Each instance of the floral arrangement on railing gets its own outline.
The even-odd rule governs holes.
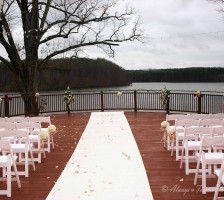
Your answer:
[[[67,88],[65,91],[64,100],[66,104],[66,108],[68,112],[69,115],[70,113],[70,105],[73,101],[74,103],[74,95],[72,91],[68,85]]]
[[[196,97],[201,97],[202,96],[201,91],[197,90],[199,91],[195,91],[197,92],[193,95]]]
[[[168,90],[167,89],[165,85],[164,88],[161,89],[161,96],[160,97],[162,105],[165,107],[167,106],[170,96],[170,91]]]
[[[117,95],[118,97],[122,96],[122,92],[120,91],[118,91]]]

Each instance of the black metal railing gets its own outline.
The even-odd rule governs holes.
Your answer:
[[[220,93],[203,93],[199,96],[197,96],[193,93],[185,91],[186,92],[170,92],[168,106],[166,109],[161,103],[161,95],[160,91],[126,90],[118,95],[118,91],[100,91],[78,92],[74,92],[74,101],[70,105],[70,111],[91,111],[122,110],[131,110],[135,111],[148,110],[156,110],[168,112],[184,112],[207,113],[219,113],[224,112],[224,96]],[[37,115],[40,113],[67,112],[66,104],[64,101],[64,93],[55,93],[53,94],[42,94],[37,96],[31,95],[24,96],[18,95],[9,96],[5,95],[0,102],[0,113],[1,117],[7,116],[24,115]],[[29,105],[26,105],[28,101]]]

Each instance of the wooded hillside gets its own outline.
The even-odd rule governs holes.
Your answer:
[[[154,70],[156,69],[142,70],[130,70],[129,72],[132,78],[132,82],[224,82],[224,68],[218,67],[212,67],[208,68],[202,67],[190,67],[192,68],[168,69],[160,69]]]
[[[40,73],[39,82],[39,91],[49,91],[62,90],[66,89],[68,85],[73,89],[82,88],[100,87],[119,86],[129,85],[131,82],[130,76],[127,71],[115,64],[104,59],[96,59],[96,60],[84,58],[80,58],[78,59],[68,59],[60,60],[62,59],[48,61],[47,65],[50,66],[50,70],[45,70]],[[17,87],[15,82],[15,78],[9,69],[5,67],[1,63],[0,68],[0,91],[2,92],[17,91]]]

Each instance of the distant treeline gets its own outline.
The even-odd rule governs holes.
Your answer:
[[[79,58],[77,59],[60,59],[50,60],[46,65],[48,69],[43,71],[41,71],[39,79],[39,91],[46,91],[65,90],[68,85],[73,89],[83,88],[104,87],[131,85],[131,78],[128,72],[119,66],[111,62],[104,59],[95,59]],[[0,92],[18,91],[17,84],[16,86],[15,78],[12,74],[12,72],[1,63],[0,66]]]
[[[160,69],[154,70],[156,69],[142,70],[130,70],[129,73],[132,78],[132,82],[224,82],[224,68],[218,67],[212,67],[208,68],[200,67],[190,67],[192,68],[174,69]]]
[[[59,59],[51,60],[45,65],[48,69],[40,72],[39,83],[39,91],[48,91],[65,90],[68,85],[73,89],[86,88],[103,87],[122,86],[129,85],[133,82],[224,82],[224,68],[219,67],[199,68],[191,67],[193,68],[173,69],[165,69],[131,70],[125,70],[121,67],[111,62],[104,59],[96,59],[78,58],[76,59]],[[0,92],[9,92],[18,91],[15,79],[10,70],[0,63]]]

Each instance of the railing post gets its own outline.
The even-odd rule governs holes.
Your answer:
[[[198,95],[198,114],[202,113],[201,112],[201,96],[202,98],[201,94],[199,97]]]
[[[9,101],[13,100],[12,99],[12,97],[8,97],[8,95],[5,95],[3,99],[4,100],[5,110],[5,117],[9,117]]]
[[[170,112],[169,107],[170,98],[167,99],[166,109],[166,113],[169,114],[169,110]]]
[[[39,95],[35,95],[35,115],[38,116],[39,114],[39,105],[38,107],[39,103]]]
[[[134,111],[137,112],[137,92],[138,91],[134,90]]]
[[[104,112],[104,104],[103,91],[101,91],[101,112]]]

